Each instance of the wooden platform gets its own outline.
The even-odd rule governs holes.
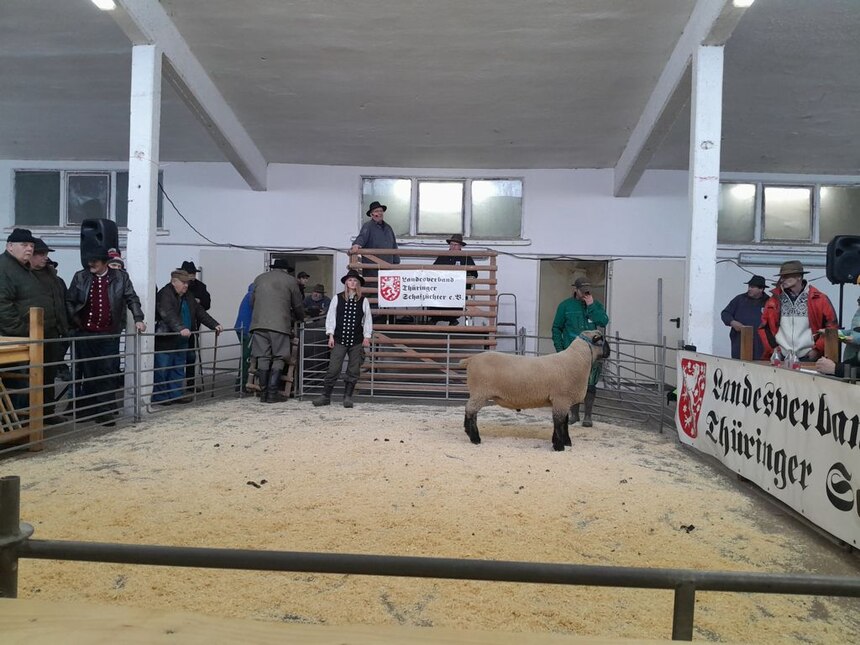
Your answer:
[[[25,599],[0,599],[0,640],[6,645],[72,645],[121,643],[125,645],[160,643],[190,645],[286,643],[301,645],[388,645],[410,643],[450,645],[518,645],[526,642],[534,645],[615,644],[631,645],[666,642],[654,640],[605,639],[552,634],[517,633],[462,630],[432,627],[366,626],[336,626],[292,624],[212,617],[176,611]]]

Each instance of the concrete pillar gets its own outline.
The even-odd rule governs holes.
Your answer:
[[[148,332],[153,332],[155,325],[155,278],[157,197],[158,185],[162,62],[162,54],[157,45],[134,45],[132,54],[130,138],[129,157],[127,270],[131,276],[144,311]],[[148,395],[151,390],[153,359],[151,353],[154,346],[152,337],[143,337],[141,341],[141,365],[137,366],[142,379],[139,387]]]
[[[694,52],[692,66],[691,122],[689,174],[689,195],[691,219],[686,289],[689,303],[684,334],[687,343],[695,345],[700,352],[712,353],[715,321],[718,314],[715,310],[716,263],[722,108],[723,46],[698,46]]]

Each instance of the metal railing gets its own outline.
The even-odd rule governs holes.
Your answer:
[[[675,569],[665,569],[443,558],[274,551],[243,549],[180,547],[31,539],[33,526],[20,522],[20,479],[14,476],[0,477],[0,597],[17,598],[19,559],[39,559],[223,569],[405,577],[672,590],[674,594],[672,625],[672,640],[689,640],[693,637],[696,591],[707,591],[860,597],[860,577],[811,576]]]

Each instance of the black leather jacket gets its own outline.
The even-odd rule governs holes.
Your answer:
[[[131,313],[135,322],[141,322],[145,319],[139,298],[134,289],[131,279],[125,271],[114,269],[108,269],[109,282],[108,291],[113,327],[110,333],[119,333],[123,331],[122,324],[125,319],[124,310],[126,306]],[[85,269],[76,272],[68,289],[66,297],[66,308],[73,327],[77,329],[83,329],[79,314],[87,304],[87,300],[92,284],[93,275],[89,270]]]

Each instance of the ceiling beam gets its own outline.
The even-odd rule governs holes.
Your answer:
[[[691,87],[690,62],[694,51],[701,45],[724,45],[739,22],[746,9],[735,7],[732,0],[699,0],[693,9],[690,18],[672,52],[614,170],[614,194],[617,198],[630,196],[653,156],[680,112],[689,100]]]
[[[164,54],[165,60],[163,75],[202,124],[224,154],[253,190],[265,191],[267,183],[267,162],[229,105],[214,84],[158,0],[117,0],[117,8],[111,12],[115,20],[134,44],[156,44]]]

